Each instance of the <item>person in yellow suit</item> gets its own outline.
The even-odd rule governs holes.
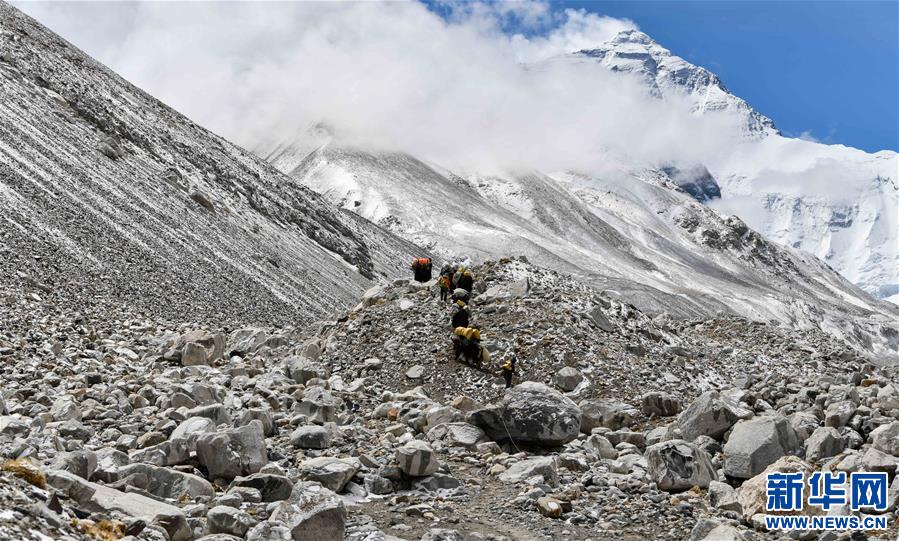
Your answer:
[[[480,329],[476,326],[469,327],[458,327],[454,329],[454,333],[452,338],[453,342],[454,352],[456,359],[480,368],[489,361],[489,352],[480,344],[481,336]]]

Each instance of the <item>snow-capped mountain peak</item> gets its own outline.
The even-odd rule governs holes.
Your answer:
[[[694,113],[703,114],[719,111],[737,113],[742,119],[745,133],[750,136],[762,136],[777,133],[773,121],[750,107],[745,101],[731,93],[718,76],[704,68],[696,66],[673,54],[644,33],[636,30],[624,30],[604,44],[592,49],[583,49],[563,58],[577,62],[594,61],[613,71],[637,75],[645,81],[653,95],[663,100],[676,95],[687,97]]]

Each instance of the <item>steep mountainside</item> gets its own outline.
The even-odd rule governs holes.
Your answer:
[[[695,114],[736,113],[741,120],[747,141],[730,152],[711,157],[705,164],[720,184],[721,198],[715,205],[723,211],[738,215],[752,227],[774,241],[793,246],[818,256],[848,279],[872,295],[899,302],[899,155],[889,150],[872,154],[846,147],[783,137],[777,133],[772,122],[726,88],[717,76],[676,56],[639,31],[625,31],[599,47],[552,59],[547,62],[573,63],[587,68],[597,66],[640,79],[656,97],[680,106],[674,97],[683,98]]]
[[[77,305],[111,298],[177,319],[230,321],[247,317],[263,322],[304,321],[347,305],[380,276],[393,276],[418,249],[372,224],[334,208],[307,189],[284,189],[287,179],[263,160],[204,130],[111,72],[9,5],[0,3],[0,255],[0,272],[4,282],[25,283],[37,293]]]
[[[572,273],[599,287],[614,291],[626,300],[651,313],[667,312],[679,317],[706,317],[721,313],[734,313],[760,320],[775,320],[800,328],[819,328],[846,340],[883,361],[895,358],[899,343],[899,309],[868,297],[814,257],[770,243],[736,218],[726,218],[696,201],[683,189],[685,175],[675,171],[644,170],[612,179],[569,174],[513,173],[502,175],[469,175],[464,178],[401,153],[371,153],[330,143],[314,151],[289,173],[302,186],[314,189],[338,206],[349,209],[447,257],[466,255],[477,259],[522,253],[539,265]],[[290,156],[273,156],[274,163],[292,163]]]

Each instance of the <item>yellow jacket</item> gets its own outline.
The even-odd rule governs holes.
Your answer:
[[[475,340],[480,341],[481,337],[480,332],[478,329],[470,327],[458,327],[454,330],[454,334],[469,340]]]

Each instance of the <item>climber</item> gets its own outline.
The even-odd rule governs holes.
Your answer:
[[[460,267],[454,276],[454,283],[456,288],[463,289],[471,293],[473,286],[473,277],[471,273],[468,269],[464,267]]]
[[[452,291],[452,302],[462,301],[466,304],[469,304],[470,295],[468,291],[460,288],[458,288]]]
[[[466,303],[461,300],[457,300],[454,304],[453,312],[451,318],[451,325],[453,329],[460,327],[468,327],[470,322],[470,312]]]
[[[512,387],[512,380],[515,372],[517,360],[516,356],[513,355],[511,358],[506,359],[506,361],[501,365],[502,375],[505,381],[506,388]]]
[[[457,327],[454,331],[453,339],[454,352],[456,359],[476,367],[480,368],[489,361],[489,354],[480,342],[481,337],[479,329],[476,325],[469,327]]]
[[[428,282],[431,278],[432,263],[430,258],[417,258],[412,262],[411,268],[414,274],[414,279],[419,282]]]
[[[445,273],[441,269],[441,273],[438,279],[438,286],[440,290],[440,295],[441,301],[446,301],[449,297],[451,278],[449,274]],[[447,266],[443,267],[446,268]]]

